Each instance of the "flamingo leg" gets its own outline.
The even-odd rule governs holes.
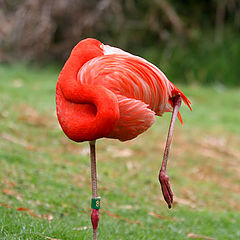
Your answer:
[[[169,129],[167,139],[165,148],[164,153],[163,159],[161,167],[159,174],[159,180],[164,198],[167,203],[170,209],[173,202],[173,193],[171,189],[169,178],[166,173],[166,171],[168,156],[172,139],[175,121],[180,107],[181,105],[181,97],[178,95],[173,98],[173,111]]]
[[[94,140],[89,142],[90,146],[90,150],[91,166],[91,172],[92,190],[92,201],[91,205],[92,209],[91,219],[93,230],[93,240],[97,240],[97,231],[99,219],[100,200],[100,199],[97,195],[97,179],[96,160],[96,156],[95,143],[96,141]]]

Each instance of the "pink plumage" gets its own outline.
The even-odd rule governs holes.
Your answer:
[[[97,194],[97,181],[95,147],[95,140],[105,137],[118,139],[122,141],[131,140],[148,129],[155,122],[155,115],[160,116],[165,112],[173,111],[162,164],[159,174],[159,178],[164,198],[170,209],[173,201],[173,194],[170,185],[169,178],[166,174],[167,159],[173,133],[173,129],[176,117],[182,122],[182,120],[179,110],[182,100],[186,103],[191,110],[190,102],[186,97],[174,84],[170,82],[162,72],[155,66],[141,57],[135,56],[120,49],[103,44],[99,41],[94,39],[86,39],[79,42],[72,51],[59,76],[56,89],[56,103],[58,120],[65,134],[74,141],[78,142],[89,141],[90,145],[92,185],[92,205],[93,211],[91,216],[94,240],[97,240],[97,229],[99,218],[99,206],[93,204],[100,201]]]
[[[100,46],[103,51],[103,55],[94,58],[88,61],[82,66],[78,72],[76,81],[80,84],[92,85],[93,86],[100,85],[114,93],[118,100],[119,105],[120,117],[116,123],[110,134],[104,137],[115,138],[124,141],[132,139],[147,130],[155,121],[155,115],[161,116],[164,112],[168,112],[172,110],[171,100],[175,95],[179,94],[183,96],[186,103],[189,105],[189,102],[179,89],[175,87],[157,67],[144,59],[126,52],[120,49],[106,45],[101,44]]]

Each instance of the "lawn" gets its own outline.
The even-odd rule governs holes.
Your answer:
[[[99,184],[99,194],[102,198],[102,207],[100,211],[99,239],[146,240],[169,239],[240,239],[240,126],[240,88],[227,89],[222,86],[207,87],[179,85],[192,102],[193,112],[189,111],[185,105],[181,109],[184,125],[177,122],[168,167],[168,171],[175,196],[174,206],[170,211],[163,200],[157,178],[162,158],[163,150],[170,118],[168,113],[158,119],[152,128],[133,141],[123,143],[116,140],[102,139],[97,142],[97,161]],[[92,235],[90,219],[90,205],[91,193],[89,152],[87,143],[76,144],[65,137],[58,124],[55,112],[55,86],[59,70],[53,67],[42,68],[26,67],[21,65],[0,66],[0,226],[0,240],[54,239],[67,240],[91,239]]]

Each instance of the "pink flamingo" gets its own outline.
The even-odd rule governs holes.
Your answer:
[[[65,134],[72,140],[78,142],[89,141],[90,147],[92,188],[92,201],[91,205],[92,209],[91,219],[93,227],[93,239],[97,240],[97,230],[99,218],[100,200],[97,191],[97,177],[96,166],[95,143],[96,140],[104,137],[118,139],[121,141],[131,140],[148,129],[155,122],[155,115],[160,116],[165,112],[172,112],[172,117],[169,129],[163,160],[159,174],[159,179],[164,198],[170,208],[173,201],[173,194],[170,185],[169,178],[166,174],[166,169],[169,150],[173,133],[176,116],[182,121],[179,111],[182,99],[186,103],[191,110],[190,102],[180,90],[168,80],[164,74],[154,65],[142,58],[131,54],[117,48],[102,44],[100,41],[88,38],[79,42],[73,49],[69,58],[66,62],[59,76],[56,88],[56,103],[58,120]]]

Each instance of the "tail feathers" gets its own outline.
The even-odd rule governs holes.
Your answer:
[[[177,115],[178,117],[178,118],[181,123],[182,125],[183,123],[182,117],[179,111]]]
[[[184,103],[188,106],[191,111],[192,111],[192,109],[190,105],[191,103],[189,99],[173,84],[170,86],[172,86],[172,90],[171,91],[172,95],[171,98],[172,98],[177,95],[180,95]],[[183,123],[183,122],[180,112],[178,112],[178,116],[177,114],[179,120],[181,123],[182,125]],[[169,100],[172,107],[174,107],[173,104],[172,100],[171,99]]]
[[[180,95],[186,105],[188,106],[191,111],[192,111],[192,109],[190,105],[191,103],[189,99],[181,92]]]
[[[191,103],[189,99],[174,85],[172,83],[173,90],[172,88],[171,94],[172,92],[172,97],[177,96],[175,95],[180,95],[184,103],[188,106],[191,111],[192,111],[192,109],[190,105]]]

